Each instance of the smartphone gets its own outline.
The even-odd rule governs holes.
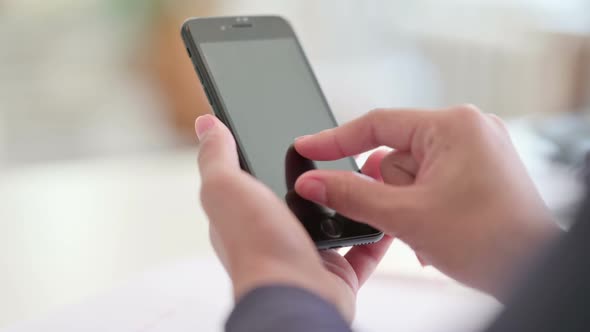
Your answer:
[[[236,140],[241,167],[268,186],[280,197],[284,199],[294,214],[301,222],[319,249],[326,249],[372,243],[382,239],[383,233],[366,224],[349,219],[328,208],[301,198],[294,190],[294,183],[298,176],[311,169],[333,169],[360,172],[353,158],[324,162],[311,161],[298,154],[292,145],[296,137],[317,132],[337,125],[332,113],[294,31],[286,20],[277,16],[240,16],[231,17],[191,18],[182,25],[181,34],[214,113],[232,132]]]

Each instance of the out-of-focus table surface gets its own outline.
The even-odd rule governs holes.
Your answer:
[[[10,169],[0,172],[0,267],[0,325],[35,316],[109,288],[137,273],[177,258],[209,252],[206,220],[198,202],[199,179],[196,164],[195,150],[187,150],[96,160],[72,161]]]
[[[0,259],[2,270],[0,277],[0,327],[16,322],[45,316],[70,305],[102,293],[138,278],[146,271],[152,271],[178,261],[194,259],[196,266],[202,260],[211,261],[213,254],[208,241],[207,222],[198,200],[199,177],[196,166],[196,149],[182,150],[108,159],[58,162],[52,164],[9,169],[2,172],[0,179],[0,197],[2,204],[0,211]],[[384,273],[390,272],[404,280],[415,277],[441,281],[446,279],[433,270],[421,268],[410,250],[398,242],[379,270]],[[194,279],[195,284],[214,282],[213,289],[230,289],[224,278],[207,278],[208,272],[203,270],[204,279]],[[218,267],[212,268],[219,275]]]
[[[207,222],[198,200],[199,179],[196,164],[196,148],[104,159],[59,162],[5,169],[0,172],[0,295],[0,328],[21,321],[46,316],[63,308],[132,281],[146,271],[151,271],[180,260],[212,260],[213,254],[208,242]],[[428,281],[446,287],[459,287],[432,269],[420,267],[411,251],[398,241],[388,254],[378,271],[378,277],[398,279],[397,288],[400,280]],[[221,280],[215,289],[227,289],[227,281]],[[555,194],[572,191],[567,185]],[[480,296],[483,302],[490,300]],[[476,300],[478,295],[471,293]]]

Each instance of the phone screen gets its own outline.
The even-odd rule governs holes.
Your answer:
[[[312,73],[293,38],[209,42],[200,44],[201,50],[216,85],[219,96],[230,119],[236,136],[245,152],[252,173],[281,197],[285,196],[291,188],[286,177],[286,160],[296,160],[288,157],[287,154],[296,137],[334,127],[335,123]],[[355,171],[354,159],[346,158],[341,160],[326,162],[317,162],[307,168],[333,169]]]

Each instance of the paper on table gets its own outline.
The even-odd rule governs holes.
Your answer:
[[[146,274],[139,279],[109,293],[65,309],[46,318],[24,323],[0,331],[6,332],[54,331],[67,332],[81,331],[90,332],[159,332],[218,331],[222,330],[224,320],[232,306],[230,284],[221,266],[212,257],[182,261]],[[378,274],[363,289],[359,296],[358,312],[355,325],[358,331],[402,331],[406,332],[477,331],[498,309],[498,304],[489,298],[455,284],[437,280],[414,278],[398,278]]]

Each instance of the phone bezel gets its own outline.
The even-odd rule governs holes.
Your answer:
[[[240,162],[241,168],[256,177],[255,172],[251,167],[247,157],[243,150],[243,145],[235,130],[230,116],[226,113],[223,101],[219,96],[217,87],[201,50],[199,43],[286,38],[293,39],[301,56],[307,67],[331,119],[333,126],[337,126],[337,122],[312,68],[294,31],[288,21],[279,16],[233,16],[226,17],[191,18],[185,21],[181,29],[181,35],[214,113],[234,133]],[[383,233],[373,228],[374,232],[353,237],[319,240],[313,239],[318,249],[325,249],[365,244],[375,242],[383,238]],[[360,172],[356,163],[353,158],[349,157],[349,161],[353,170]],[[232,28],[237,24],[246,24],[252,26],[245,28]]]

